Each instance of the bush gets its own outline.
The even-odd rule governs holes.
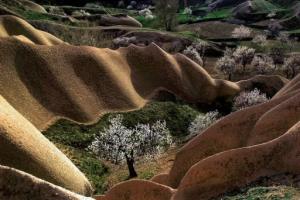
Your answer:
[[[233,107],[233,109],[231,110],[235,111],[247,108],[248,107],[263,103],[267,102],[269,100],[266,95],[266,94],[260,92],[260,90],[256,89],[252,90],[254,91],[246,92],[241,92],[238,96],[234,98]]]
[[[152,124],[159,120],[161,121],[166,120],[167,127],[170,131],[172,136],[176,137],[180,137],[188,135],[188,128],[190,124],[195,118],[199,113],[198,111],[194,109],[187,105],[183,105],[171,102],[153,102],[144,107],[143,109],[135,111],[121,114],[124,116],[124,125],[129,128],[132,128],[139,123],[145,124],[147,123]]]
[[[123,117],[123,124],[128,128],[134,128],[138,124],[149,124],[151,125],[157,121],[166,121],[167,128],[170,130],[172,136],[179,137],[184,136],[188,134],[188,128],[190,124],[200,112],[194,109],[187,105],[183,105],[171,102],[152,102],[143,108],[139,110],[134,111],[125,113],[113,113],[104,115],[97,123],[93,125],[89,125],[77,124],[73,122],[66,120],[59,120],[56,124],[52,125],[49,129],[42,133],[53,142],[65,145],[79,149],[84,149],[88,147],[95,138],[97,134],[105,128],[109,126],[109,118],[121,114]]]
[[[201,132],[217,121],[217,120],[220,116],[219,112],[217,111],[211,111],[213,112],[209,112],[204,115],[198,115],[192,123],[190,124],[189,129],[189,134],[193,136]]]
[[[199,53],[196,48],[192,47],[194,46],[190,46],[186,48],[183,52],[183,54],[190,58],[191,59],[198,64],[202,66],[203,65],[203,61]]]

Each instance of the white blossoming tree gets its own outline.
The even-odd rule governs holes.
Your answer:
[[[265,34],[258,34],[253,38],[252,42],[255,46],[255,50],[256,49],[261,52],[265,52],[267,50],[268,44],[267,35]]]
[[[129,173],[129,178],[137,177],[137,173],[134,167],[134,165],[136,158],[144,156],[154,156],[158,154],[162,151],[169,147],[172,143],[172,138],[169,131],[166,126],[166,121],[158,121],[152,125],[146,124],[140,124],[136,125],[133,129],[129,129],[122,124],[123,119],[121,115],[117,115],[115,118],[111,118],[109,127],[105,129],[101,132],[99,134],[89,147],[89,149],[96,153],[100,157],[111,161],[116,164],[126,161],[128,167]]]
[[[240,46],[233,52],[233,56],[236,62],[241,64],[242,66],[243,71],[245,71],[246,67],[247,64],[251,63],[251,62],[254,57],[255,53],[255,49],[244,46]]]
[[[217,121],[220,116],[220,113],[217,111],[212,111],[210,112],[209,112],[204,115],[198,115],[195,119],[190,125],[188,129],[189,131],[190,136],[193,136],[199,133],[204,130],[215,122]]]
[[[238,27],[233,30],[232,35],[233,37],[239,39],[239,40],[243,39],[248,38],[251,36],[251,31],[252,33],[251,29],[247,27],[242,25],[243,26]]]
[[[275,67],[274,62],[272,58],[266,55],[255,55],[253,59],[251,64],[254,68],[260,74],[265,74],[269,72],[270,72],[275,69]]]
[[[190,46],[188,46],[183,52],[184,56],[185,55],[194,61],[198,64],[202,66],[203,65],[203,61],[197,49],[192,45]]]
[[[249,91],[241,92],[238,96],[234,98],[233,107],[232,111],[233,110],[235,111],[239,110],[262,103],[266,102],[269,100],[266,95],[267,94],[261,93],[256,87],[253,91]]]
[[[284,72],[285,70],[287,77],[288,78],[293,78],[299,73],[300,69],[300,56],[292,55],[292,56],[286,59],[285,58],[284,65],[282,67]]]
[[[219,59],[218,60],[216,64],[216,68],[226,75],[228,76],[228,80],[231,80],[232,78],[232,76],[235,71],[236,67],[236,63],[234,59],[232,57],[225,55],[225,56]]]

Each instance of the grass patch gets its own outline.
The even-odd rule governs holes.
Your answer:
[[[269,13],[274,12],[280,10],[280,8],[268,1],[264,0],[253,0],[253,5],[255,10],[260,13]]]
[[[232,15],[232,8],[226,8],[222,9],[216,10],[212,12],[210,12],[204,17],[202,18],[206,20],[211,19],[226,19],[231,17]]]
[[[279,186],[277,187],[255,187],[250,189],[246,192],[243,194],[239,194],[235,196],[227,196],[221,199],[226,200],[289,200],[298,199],[300,196],[300,190],[292,187]]]
[[[24,10],[18,9],[17,12],[22,16],[28,20],[48,20],[52,21],[56,19],[55,18],[50,16],[51,15],[36,12],[28,10]]]
[[[134,18],[142,24],[144,28],[159,28],[159,23],[157,19],[158,18],[151,19],[147,19],[143,16],[133,16]]]
[[[109,168],[94,155],[89,152],[85,151],[87,150],[78,149],[68,146],[56,143],[52,140],[61,151],[80,169],[86,176],[92,184],[95,190],[95,193],[100,194],[104,193],[107,189],[108,187],[107,182],[107,178],[110,173]]]
[[[178,23],[181,24],[191,23],[197,21],[198,19],[199,18],[193,15],[190,15],[181,13],[180,12],[177,16]]]
[[[73,147],[79,149],[83,149],[87,148],[94,139],[98,133],[108,126],[109,117],[113,117],[118,114],[122,114],[124,118],[124,125],[128,127],[128,128],[132,128],[139,123],[148,123],[152,124],[159,120],[165,120],[170,131],[173,136],[179,138],[188,134],[188,127],[190,124],[200,112],[187,105],[184,105],[171,102],[152,102],[147,105],[143,108],[139,110],[134,111],[125,113],[115,113],[107,114],[100,119],[96,124],[88,126],[74,123],[67,120],[61,120],[52,126],[46,131],[44,133],[46,137],[55,142]]]

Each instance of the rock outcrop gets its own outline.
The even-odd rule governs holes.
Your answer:
[[[63,43],[61,40],[46,32],[38,30],[33,27],[28,23],[24,20],[14,16],[6,15],[0,17],[0,37],[14,37],[22,41],[22,42],[26,42],[39,45],[55,45]]]
[[[84,197],[57,186],[45,181],[35,177],[22,171],[0,165],[0,199],[11,200],[23,200],[27,199],[34,200],[42,200],[40,199],[47,200],[93,200],[90,198]]]
[[[31,123],[20,114],[0,96],[0,164],[18,169],[55,184],[81,194],[90,195],[92,192],[92,188],[90,184],[83,174],[79,171],[71,161],[37,130]],[[0,177],[0,183],[2,180],[2,174]],[[22,99],[22,97],[15,97]]]

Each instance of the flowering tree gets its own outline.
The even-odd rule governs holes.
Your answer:
[[[266,102],[269,100],[266,95],[266,94],[259,92],[261,91],[255,88],[253,91],[247,92],[242,92],[235,98],[234,99],[233,106],[233,110],[235,111],[239,110],[262,103]]]
[[[215,122],[217,121],[220,116],[219,112],[217,111],[211,111],[213,112],[209,112],[204,115],[198,115],[195,119],[190,125],[188,129],[190,134],[191,135],[193,136],[199,133],[211,125]]]
[[[166,126],[166,122],[158,121],[152,125],[146,124],[140,124],[136,125],[133,129],[129,129],[122,124],[123,119],[121,115],[117,115],[115,118],[111,118],[109,127],[99,134],[88,148],[101,157],[111,161],[116,164],[119,164],[121,161],[126,160],[129,172],[129,178],[136,177],[137,175],[134,165],[135,161],[137,157],[146,156],[152,156],[156,155],[170,146],[172,142],[172,138],[169,131]]]
[[[285,58],[284,65],[282,66],[284,71],[286,72],[287,76],[287,77],[294,78],[296,75],[300,70],[300,56],[298,56],[294,55],[290,57],[286,59]]]
[[[209,46],[209,43],[206,41],[202,40],[198,40],[194,43],[193,44],[193,45],[197,50],[199,53],[199,54],[202,59],[203,64],[201,65],[204,67],[206,60],[206,51]]]
[[[261,46],[262,46],[266,45],[267,41],[267,36],[263,34],[259,34],[257,35],[253,38],[252,42]]]
[[[254,67],[259,74],[265,74],[275,69],[275,67],[274,62],[272,58],[266,55],[255,55],[253,60],[252,61],[251,65]]]
[[[228,80],[231,80],[232,79],[232,75],[234,72],[236,67],[236,63],[234,59],[228,56],[225,56],[221,58],[217,61],[216,66],[216,68],[226,75],[228,76]]]
[[[119,47],[126,47],[130,45],[131,44],[135,44],[137,43],[137,39],[134,35],[133,37],[120,37],[116,38],[113,40],[113,44]]]
[[[273,60],[275,66],[275,70],[279,64],[280,65],[284,64],[285,55],[286,53],[284,49],[284,48],[276,46],[270,49],[270,53],[269,54],[270,56]]]
[[[199,53],[195,47],[191,45],[192,46],[188,46],[183,52],[184,56],[185,55],[194,61],[198,64],[202,66],[203,65],[203,61]]]
[[[255,53],[255,49],[244,46],[240,46],[233,52],[233,56],[236,62],[241,64],[243,68],[243,71],[245,71],[246,65],[250,63],[254,57]]]
[[[233,30],[232,35],[234,38],[241,39],[249,38],[251,35],[251,31],[252,33],[251,29],[242,25],[243,26],[238,27]]]

